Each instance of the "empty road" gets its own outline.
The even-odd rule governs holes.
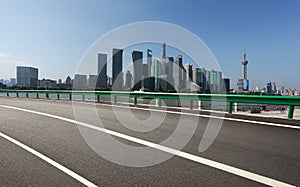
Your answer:
[[[180,112],[165,112],[136,108],[120,107],[113,109],[110,105],[98,103],[95,107],[90,103],[73,102],[65,101],[0,97],[0,186],[161,186],[293,186],[300,186],[300,128],[271,120],[273,123],[263,123],[219,117],[212,119],[204,115],[191,115]],[[121,145],[125,145],[132,148],[147,148],[148,155],[140,157],[139,152],[131,152],[121,147],[107,147],[111,142],[106,141],[105,136],[110,136]],[[202,139],[209,124],[219,123],[221,120],[222,126],[214,141],[208,139]],[[176,131],[178,138],[173,140],[188,140],[179,151],[176,146],[182,143],[177,141],[164,142],[168,137],[172,136]],[[200,141],[213,143],[204,151],[199,151]],[[142,167],[136,167],[156,158],[155,155],[159,155],[157,163]],[[177,128],[183,116],[186,128]],[[143,122],[158,124],[158,126],[148,127]],[[126,156],[130,155],[132,160],[126,160]],[[160,162],[159,158],[169,158]],[[197,124],[192,132],[193,123]],[[147,121],[152,114],[153,119]],[[99,126],[99,118],[103,126]],[[93,145],[99,145],[96,149]],[[98,119],[94,118],[97,113]],[[140,132],[133,129],[140,129]]]

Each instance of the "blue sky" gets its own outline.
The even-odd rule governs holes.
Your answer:
[[[216,57],[225,76],[230,78],[234,88],[238,78],[242,78],[242,68],[241,64],[243,48],[247,48],[249,64],[248,69],[248,77],[250,81],[250,86],[253,90],[257,86],[264,87],[269,80],[275,82],[280,88],[283,84],[286,88],[300,88],[300,54],[300,20],[300,0],[288,0],[284,1],[276,0],[218,0],[194,1],[154,0],[150,1],[136,0],[93,1],[75,0],[22,1],[10,0],[11,1],[0,1],[0,78],[6,78],[15,77],[16,65],[31,65],[39,68],[40,78],[65,79],[67,75],[73,75],[82,56],[94,41],[114,28],[127,24],[140,21],[163,21],[179,25],[191,31],[204,41]]]

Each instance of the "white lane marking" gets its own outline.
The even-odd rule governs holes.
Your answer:
[[[250,123],[263,125],[268,126],[278,127],[287,128],[296,129],[300,130],[300,126],[292,125],[281,124],[268,122],[256,121],[252,120],[240,119],[235,118],[225,117],[210,115],[199,114],[184,112],[171,111],[155,109],[147,108],[141,108],[128,106],[116,105],[100,103],[88,102],[84,102],[76,101],[72,100],[72,102],[77,103],[89,105],[107,106],[111,106],[121,108],[131,109],[138,110],[150,111],[167,113],[183,115],[196,116],[205,118],[209,118],[225,120],[239,122]],[[62,100],[56,101],[58,100],[52,100],[46,99],[43,101],[54,102],[58,102],[63,103],[68,100]]]
[[[138,138],[110,130],[74,120],[46,113],[31,110],[15,107],[4,105],[0,105],[0,107],[31,113],[40,115],[60,120],[68,122],[88,128],[95,130],[121,138],[146,146],[180,157],[202,164],[208,166],[239,176],[245,178],[267,185],[272,186],[290,187],[294,185],[292,185],[273,179],[244,170],[214,161],[185,152],[171,148]]]
[[[34,155],[38,157],[46,162],[60,170],[70,176],[77,180],[83,184],[90,187],[97,187],[97,185],[96,185],[84,178],[67,168],[53,160],[42,154],[24,144],[0,132],[0,137],[1,137],[13,143],[29,152]]]
[[[200,117],[218,119],[232,121],[239,122],[250,123],[263,125],[270,126],[287,128],[296,129],[300,130],[300,126],[292,125],[281,124],[275,123],[258,121],[242,119],[233,118],[217,116],[200,114],[190,113],[185,112],[169,111],[156,109],[146,108],[131,107],[129,106],[115,105],[99,103],[96,104],[96,105],[111,106],[121,108],[131,109],[148,111],[161,112],[175,114],[183,115],[196,116]],[[91,103],[75,101],[71,101],[77,103],[91,105],[95,105],[95,104],[96,103]],[[54,102],[56,102],[55,100]]]

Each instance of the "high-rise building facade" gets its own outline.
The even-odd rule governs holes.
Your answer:
[[[148,72],[148,73],[147,77],[151,77],[151,73],[152,59],[152,50],[148,49],[147,49],[147,63],[148,69],[147,68]]]
[[[162,73],[161,59],[154,59],[153,62],[152,66],[155,68],[153,68],[154,72],[154,90],[159,90],[161,89],[160,80]]]
[[[183,73],[181,72],[183,72],[182,57],[183,56],[179,55],[175,58],[173,66],[173,74],[175,90],[179,92],[183,87],[183,81],[182,77]]]
[[[213,70],[209,71],[209,89],[211,93],[220,93],[222,88],[222,73],[223,72]]]
[[[166,43],[164,43],[166,42],[162,43],[161,48],[161,57],[162,59],[166,59]]]
[[[174,58],[172,57],[167,57],[167,69],[166,74],[167,74],[172,77],[173,77],[173,68]]]
[[[127,71],[125,75],[125,89],[127,90],[131,90],[132,86],[133,77],[130,71]]]
[[[185,65],[186,75],[186,81],[191,81],[192,83],[193,79],[193,75],[192,64],[189,64],[189,63]]]
[[[123,67],[123,50],[121,49],[116,49],[114,48],[112,52],[113,56],[112,57],[112,86],[114,90],[121,90],[123,85],[123,75],[122,71]]]
[[[222,92],[226,93],[230,93],[230,79],[228,78],[224,78],[222,82],[223,86],[222,87]]]
[[[207,86],[207,82],[206,73],[208,71],[203,68],[193,68],[193,82],[200,86],[200,90],[202,93],[206,93],[208,90]]]
[[[35,89],[38,85],[38,69],[36,68],[30,67],[18,66],[17,69],[17,86],[34,87]]]
[[[96,88],[104,89],[107,88],[107,54],[105,54],[99,53],[98,56],[98,76],[96,86]]]
[[[267,84],[267,91],[266,89],[267,94],[273,94],[272,85],[271,81],[270,83],[269,81]]]
[[[133,89],[136,90],[140,90],[142,87],[142,80],[144,77],[143,75],[144,71],[144,67],[142,62],[143,60],[143,52],[139,51],[134,51],[132,52],[133,68],[133,72],[134,70],[133,76],[134,84]]]

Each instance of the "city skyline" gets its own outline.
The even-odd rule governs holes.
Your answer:
[[[215,2],[196,1],[189,3],[180,3],[172,1],[154,2],[149,4],[147,8],[154,11],[141,11],[145,8],[143,3],[136,1],[129,1],[121,6],[117,3],[101,2],[101,6],[96,2],[77,1],[73,2],[61,2],[55,1],[40,3],[33,1],[24,2],[20,1],[3,2],[0,11],[0,21],[2,28],[0,38],[0,63],[1,67],[0,78],[9,79],[16,76],[15,67],[27,65],[40,68],[40,77],[52,79],[63,79],[69,75],[73,75],[80,60],[86,49],[97,39],[114,28],[137,21],[157,20],[177,24],[193,32],[205,42],[216,57],[225,76],[231,79],[231,88],[236,84],[236,80],[242,77],[241,54],[246,46],[249,61],[248,72],[248,77],[250,81],[250,91],[258,87],[265,87],[268,81],[276,82],[279,87],[284,86],[288,88],[299,88],[299,68],[297,52],[300,40],[298,19],[300,2],[296,1],[288,1],[284,3],[276,0],[271,2],[259,1],[245,1],[241,3],[237,1]],[[105,10],[112,6],[116,8],[113,14]],[[183,10],[185,14],[174,14],[174,10]],[[160,6],[156,6],[159,2]]]
[[[229,81],[228,88],[226,86],[226,90],[232,89],[236,92],[250,91],[260,92],[263,91],[269,94],[273,94],[277,91],[281,90],[281,94],[287,90],[283,84],[280,89],[274,89],[275,82],[268,81],[267,86],[261,88],[257,85],[255,89],[249,90],[243,88],[239,91],[239,81],[247,79],[247,71],[244,66],[248,64],[246,57],[246,49],[244,49],[242,64],[243,66],[243,79],[238,79],[237,86],[230,86],[230,81],[234,84],[235,80],[231,80],[230,79],[222,76],[222,72],[215,71],[214,69],[209,70],[204,67],[200,67],[193,63],[184,63],[182,55],[178,54],[174,62],[174,57],[167,55],[166,49],[168,45],[163,41],[160,52],[155,50],[156,53],[160,53],[160,57],[156,57],[152,58],[152,49],[147,49],[147,57],[143,58],[143,51],[136,50],[132,50],[132,46],[130,47],[132,60],[128,63],[133,65],[133,69],[129,70],[123,69],[124,64],[123,59],[123,49],[112,48],[112,57],[107,60],[107,54],[102,53],[98,53],[97,63],[97,75],[91,74],[74,74],[75,89],[86,88],[92,89],[96,88],[105,89],[110,87],[107,83],[111,77],[113,85],[118,75],[122,85],[113,86],[117,89],[125,89],[127,84],[126,74],[128,73],[132,74],[131,89],[136,90],[142,89],[144,85],[144,81],[137,84],[140,80],[150,77],[155,78],[155,86],[157,82],[156,78],[164,79],[168,82],[173,82],[174,86],[175,86],[174,80],[166,79],[168,75],[172,78],[176,76],[173,72],[173,67],[177,60],[176,59],[181,58],[180,62],[178,66],[181,73],[181,78],[184,83],[176,83],[181,85],[175,90],[180,91],[180,87],[185,87],[186,91],[191,91],[194,89],[186,87],[188,82],[193,82],[202,88],[204,85],[204,88],[215,92],[222,93],[214,87],[219,83],[215,82],[217,78],[210,78],[217,75],[213,75],[214,73],[220,73],[218,82],[221,84],[220,79],[223,77],[223,81]],[[56,84],[58,85],[62,85],[62,79],[54,80],[42,78],[43,79],[38,79],[38,70],[35,75],[36,81],[40,81],[38,85],[33,87],[48,87],[49,84],[56,85],[48,88],[57,88]],[[158,70],[153,70],[157,65],[150,67],[147,65],[156,64],[157,61],[160,65],[160,75],[156,75]],[[116,73],[111,68],[111,72],[107,72],[107,65],[113,66],[118,63]],[[35,67],[17,66],[16,68],[18,73],[20,68],[27,69],[39,69]],[[16,86],[23,86],[32,87],[29,82],[27,86],[22,84],[23,81],[17,81]],[[4,83],[3,81],[7,81],[8,86],[13,86],[9,80],[1,79],[0,80]],[[196,77],[198,76],[203,76],[201,83]],[[18,75],[17,76],[11,81],[19,80]],[[211,88],[206,88],[203,83],[207,84]],[[204,75],[197,75],[197,72],[202,72]],[[272,88],[268,87],[272,82]],[[154,90],[158,89],[156,85]],[[153,59],[150,63],[149,59]],[[151,72],[147,72],[149,68]],[[64,84],[67,82],[68,76]],[[166,61],[167,57],[169,61]],[[148,66],[146,68],[142,66]],[[226,85],[228,83],[222,83]]]

